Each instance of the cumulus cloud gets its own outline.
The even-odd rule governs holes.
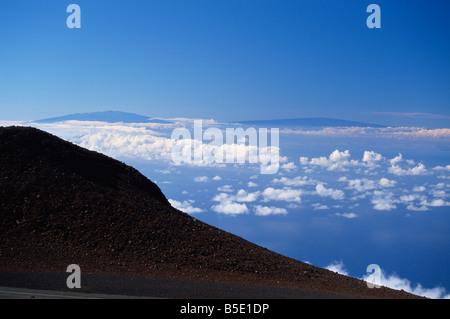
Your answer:
[[[215,196],[212,200],[218,202],[218,204],[211,206],[212,210],[219,213],[230,215],[237,215],[247,213],[250,211],[245,203],[249,203],[257,201],[260,196],[261,192],[257,191],[252,193],[241,189],[234,195],[227,193],[220,193]]]
[[[253,202],[257,200],[260,195],[260,192],[258,191],[253,193],[249,193],[246,191],[242,189],[240,189],[237,193],[235,197],[236,201],[241,202]]]
[[[379,182],[378,183],[380,186],[385,187],[393,187],[395,186],[397,182],[393,180],[390,180],[386,178],[381,178]]]
[[[360,179],[354,179],[350,180],[344,179],[346,180],[341,179],[340,181],[347,181],[348,183],[348,189],[352,189],[357,191],[360,192],[364,192],[368,190],[376,189],[377,187],[375,181],[367,179],[368,178],[364,178]]]
[[[373,169],[380,166],[379,162],[380,163],[382,161],[383,157],[382,155],[373,151],[365,151],[363,157],[362,162],[364,162],[368,167]]]
[[[213,211],[224,214],[229,215],[236,215],[243,214],[248,212],[248,209],[246,205],[232,202],[224,202],[218,204],[211,207]]]
[[[286,170],[284,171],[290,172],[296,169],[297,168],[295,164],[293,163],[295,162],[289,162],[287,163],[286,163],[282,165],[281,164],[281,169]]]
[[[449,171],[450,173],[450,165],[446,165],[445,167],[441,166],[437,166],[433,168],[433,170],[440,171]]]
[[[348,276],[349,274],[343,262],[341,261],[337,262],[336,260],[329,265],[324,268],[342,275]]]
[[[301,199],[302,191],[297,189],[292,189],[288,187],[286,187],[282,189],[275,189],[271,187],[269,187],[264,190],[262,194],[264,201],[271,201],[269,200],[279,201],[296,202],[300,203]]]
[[[331,209],[326,205],[320,204],[321,203],[316,203],[311,205],[314,209],[315,210],[327,210]]]
[[[273,207],[257,205],[254,207],[255,215],[260,216],[279,215],[285,215],[289,212],[287,210],[283,208]]]
[[[414,167],[410,167],[402,168],[399,164],[405,161],[408,165],[412,165],[416,164],[413,161],[409,160],[404,160],[402,154],[399,154],[399,155],[390,160],[391,167],[389,167],[389,173],[399,176],[411,175],[414,176],[420,175],[424,175],[428,174],[428,170],[426,168],[424,164],[420,163],[416,166]]]
[[[215,201],[219,203],[210,207],[212,210],[218,213],[229,215],[238,215],[248,213],[248,208],[244,202],[244,204],[238,203],[235,201],[235,197],[225,193],[220,193],[213,198],[213,201]]]
[[[410,204],[406,206],[407,210],[414,211],[426,211],[431,210],[426,206],[417,206],[413,204]]]
[[[387,275],[383,269],[380,269],[379,284],[381,286],[388,287],[397,290],[402,290],[416,295],[425,297],[433,299],[450,299],[450,294],[447,294],[446,290],[442,287],[428,288],[423,287],[420,283],[414,286],[409,279],[402,278],[395,274]],[[372,282],[371,278],[372,274],[367,274],[361,279],[368,282]]]
[[[192,204],[196,201],[192,200],[188,200],[181,202],[176,200],[170,199],[168,199],[168,200],[173,207],[179,209],[179,210],[189,214],[200,213],[204,212],[204,210],[203,209],[192,206]]]
[[[358,165],[358,162],[354,160],[350,160],[350,154],[349,150],[342,152],[335,150],[327,157],[323,157],[313,158],[309,161],[307,157],[301,157],[299,162],[303,165],[308,165],[321,167],[326,169],[330,171],[347,171],[348,167]]]
[[[327,157],[318,157],[309,159],[309,158],[303,156],[299,158],[299,161],[302,166],[307,169],[310,167],[320,167],[328,170],[329,171],[348,171],[352,168],[365,168],[369,172],[381,166],[382,162],[384,161],[384,157],[380,154],[373,151],[365,151],[361,160],[351,159],[351,155],[349,150],[341,151],[335,150]]]
[[[450,202],[448,202],[442,199],[434,199],[430,201],[426,200],[422,200],[420,204],[423,206],[427,207],[439,207],[450,206]]]
[[[341,190],[337,190],[330,188],[328,189],[323,186],[323,184],[318,184],[316,187],[316,191],[319,196],[324,197],[330,197],[336,200],[340,200],[344,199],[345,195],[343,191]]]
[[[304,177],[296,176],[298,177],[290,178],[285,177],[277,178],[273,179],[272,182],[275,183],[282,184],[286,186],[295,186],[299,187],[300,186],[309,185],[313,183],[313,181],[309,178],[306,176],[302,176]]]
[[[217,188],[217,190],[221,192],[233,192],[233,188],[232,185],[224,185]]]
[[[434,288],[426,288],[420,284],[413,285],[410,280],[401,277],[395,274],[387,275],[385,271],[380,268],[379,276],[378,276],[376,284],[382,286],[397,290],[402,290],[416,295],[425,297],[433,299],[450,299],[450,294],[448,294],[445,288],[438,286]],[[349,276],[349,273],[345,265],[342,261],[335,261],[324,268],[342,275]],[[366,273],[361,279],[369,283],[374,283],[373,273]]]
[[[208,182],[208,177],[206,176],[197,176],[199,177],[195,177],[194,180],[196,182]]]
[[[373,197],[371,201],[374,206],[372,207],[376,210],[385,211],[389,211],[397,208],[396,204],[395,206],[396,201],[393,197],[393,193],[388,193],[381,191],[374,191],[374,193]]]
[[[425,164],[419,163],[416,167],[404,169],[396,165],[390,167],[389,169],[389,173],[399,176],[411,175],[415,176],[420,175],[426,175],[428,171],[424,165]]]
[[[259,185],[255,183],[251,181],[250,180],[247,184],[248,187],[256,187]]]
[[[334,215],[341,217],[343,217],[349,219],[353,219],[358,217],[358,215],[354,213],[337,213]]]

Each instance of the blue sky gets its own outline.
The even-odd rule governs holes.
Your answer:
[[[448,17],[450,6],[446,1],[376,1],[381,7],[382,29],[369,29],[366,25],[366,7],[375,1],[350,0],[290,1],[243,0],[211,1],[201,0],[179,1],[59,1],[5,0],[0,11],[0,118],[4,120],[36,119],[79,112],[122,110],[158,117],[206,117],[224,121],[300,117],[331,117],[355,120],[384,122],[389,115],[382,112],[397,112],[395,118],[402,119],[404,113],[428,113],[449,116],[450,86],[450,21]],[[66,6],[76,2],[81,8],[82,28],[77,30],[66,28]]]

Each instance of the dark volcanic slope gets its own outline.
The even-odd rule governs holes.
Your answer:
[[[33,128],[0,128],[0,271],[64,271],[69,264],[79,264],[83,273],[127,275],[250,284],[309,289],[361,296],[384,297],[410,297],[405,293],[383,288],[369,290],[364,282],[347,277],[282,256],[204,223],[171,207],[159,188],[133,168],[100,154],[83,149],[49,134]]]

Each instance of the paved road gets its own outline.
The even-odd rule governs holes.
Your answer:
[[[354,298],[350,296],[325,292],[276,287],[263,287],[238,284],[215,283],[207,282],[198,282],[169,279],[161,279],[125,276],[117,276],[86,274],[81,273],[81,289],[68,289],[66,285],[67,273],[22,272],[20,273],[0,272],[0,299],[1,298],[53,298],[140,298],[135,296],[168,299],[284,299],[307,299],[314,298],[325,299],[336,298],[341,299]],[[2,287],[16,287],[14,288],[1,288]]]
[[[48,290],[44,290],[30,289],[21,288],[1,287],[0,285],[0,299],[135,299],[139,298],[140,299],[145,297],[140,297],[120,295],[99,294],[95,294],[75,292],[65,292]],[[145,299],[154,299],[148,297]]]

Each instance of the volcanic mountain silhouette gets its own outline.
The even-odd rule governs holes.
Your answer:
[[[0,272],[34,271],[47,272],[64,271],[69,264],[78,264],[84,273],[134,276],[234,283],[295,288],[358,296],[381,297],[410,297],[405,293],[386,288],[369,289],[365,282],[310,265],[281,255],[249,242],[239,237],[204,223],[172,207],[158,186],[131,167],[101,154],[87,150],[34,128],[8,127],[0,130]]]

